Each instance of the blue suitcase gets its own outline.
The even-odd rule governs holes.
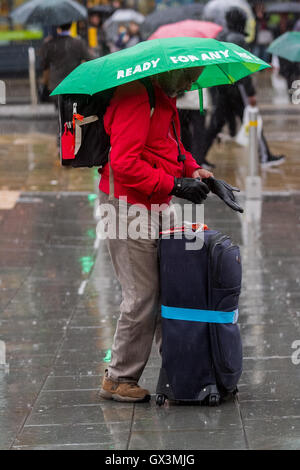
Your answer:
[[[229,237],[213,230],[193,233],[195,246],[191,246],[191,233],[183,232],[180,238],[174,234],[166,238],[162,235],[159,242],[160,276],[162,313],[162,363],[156,391],[156,403],[161,406],[166,399],[180,403],[192,402],[212,406],[218,405],[221,400],[236,393],[238,381],[242,372],[242,344],[239,328],[237,324],[239,299],[242,273],[240,251],[238,246],[234,245]]]

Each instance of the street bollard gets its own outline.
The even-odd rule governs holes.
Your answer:
[[[0,80],[0,104],[6,104],[6,86],[4,81]]]
[[[32,46],[28,48],[29,69],[30,92],[31,102],[32,105],[36,106],[38,102],[37,91],[36,79],[35,60],[35,50]]]
[[[262,194],[262,190],[261,179],[259,175],[258,167],[258,134],[257,130],[258,110],[256,107],[249,107],[249,154],[248,175],[246,179],[246,199],[260,199]]]

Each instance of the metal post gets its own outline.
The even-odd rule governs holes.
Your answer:
[[[5,372],[9,372],[9,364],[6,363],[6,345],[4,341],[0,340],[0,370],[4,370]]]
[[[38,101],[37,92],[36,79],[35,58],[35,50],[32,46],[28,48],[29,68],[29,72],[30,90],[31,104],[35,106],[37,105]]]
[[[254,177],[258,175],[258,148],[257,127],[258,109],[254,107],[250,107],[249,110],[249,176]]]
[[[0,104],[6,104],[6,86],[4,81],[0,80]]]
[[[249,164],[248,175],[246,179],[246,199],[260,199],[262,191],[261,180],[260,176],[258,176],[258,136],[257,129],[258,109],[255,107],[249,107]]]

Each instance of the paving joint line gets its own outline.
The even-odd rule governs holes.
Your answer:
[[[129,431],[128,441],[127,442],[126,446],[126,450],[129,450],[130,443],[132,435],[133,424],[134,420],[135,410],[136,405],[137,404],[133,403],[132,415],[131,420]]]
[[[240,402],[238,396],[236,398],[236,403],[238,410],[239,415],[241,422],[243,433],[243,435],[246,447],[246,450],[250,450],[251,449],[250,446],[248,439],[247,433],[246,432],[244,420],[241,408]]]

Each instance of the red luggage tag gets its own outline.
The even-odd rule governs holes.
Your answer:
[[[160,232],[160,235],[168,235],[177,233],[181,233],[185,232],[186,229],[189,229],[193,231],[194,232],[200,231],[204,231],[209,230],[208,226],[205,224],[197,223],[193,223],[189,225],[190,226],[184,225],[180,227],[173,227],[167,230],[163,231]]]
[[[62,159],[66,160],[67,159],[75,159],[75,137],[73,133],[68,129],[67,123],[65,123],[64,126],[64,132],[61,138],[61,145]]]

